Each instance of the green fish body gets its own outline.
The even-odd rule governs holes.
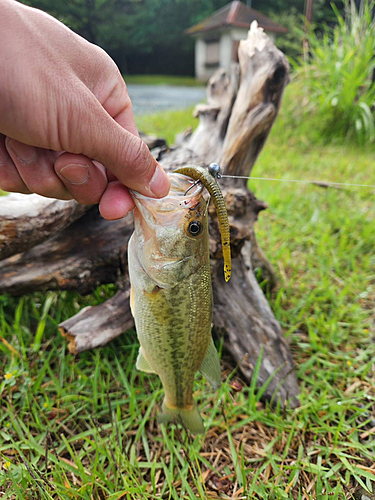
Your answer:
[[[131,295],[131,306],[141,347],[137,361],[137,368],[146,372],[158,374],[165,390],[165,395],[160,423],[172,420],[181,421],[193,433],[204,433],[202,420],[193,398],[194,375],[200,370],[215,388],[219,386],[221,377],[219,360],[212,339],[211,330],[213,303],[210,266],[207,212],[202,185],[195,185],[191,179],[181,174],[170,174],[171,190],[168,196],[162,199],[147,198],[137,193],[132,193],[136,206],[134,213],[135,230],[129,243],[129,271],[132,290]]]

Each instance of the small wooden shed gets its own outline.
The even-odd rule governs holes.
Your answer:
[[[193,26],[185,32],[189,35],[195,37],[195,74],[197,79],[206,82],[219,66],[229,71],[232,60],[238,63],[238,49],[239,41],[246,38],[251,23],[255,20],[271,39],[274,39],[276,34],[284,34],[288,32],[286,28],[268,18],[263,14],[249,7],[240,1],[235,0],[215,12],[210,16],[199,23]]]

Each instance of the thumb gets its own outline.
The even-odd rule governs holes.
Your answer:
[[[125,129],[113,118],[107,112],[93,95],[89,106],[85,106],[79,115],[79,125],[71,127],[70,142],[74,144],[74,152],[79,152],[101,163],[116,176],[122,184],[147,196],[160,198],[167,195],[170,187],[170,182],[165,172],[150,152],[146,144],[137,136]]]

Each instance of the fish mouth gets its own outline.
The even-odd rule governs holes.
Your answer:
[[[166,212],[175,210],[181,208],[181,203],[183,202],[185,208],[191,208],[196,198],[201,196],[203,189],[203,185],[184,175],[176,173],[167,173],[171,184],[169,194],[162,198],[152,198],[141,194],[136,191],[130,190],[132,196],[135,202],[139,202],[149,209],[153,206],[153,211],[157,211]]]
[[[167,196],[158,199],[149,197],[132,190],[130,191],[136,206],[135,216],[141,215],[142,225],[145,232],[148,233],[151,228],[160,223],[165,227],[176,227],[181,224],[186,215],[186,210],[194,210],[198,205],[201,200],[204,188],[201,183],[198,183],[189,177],[176,173],[167,173],[171,183],[170,191]]]

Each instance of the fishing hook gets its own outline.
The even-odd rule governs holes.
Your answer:
[[[189,191],[201,182],[200,180],[196,180],[186,191],[184,194],[185,197]]]
[[[190,211],[194,211],[198,209],[201,204],[201,202],[197,202],[199,203],[194,207],[188,207],[189,212]],[[186,200],[185,203],[186,204],[187,204]]]

